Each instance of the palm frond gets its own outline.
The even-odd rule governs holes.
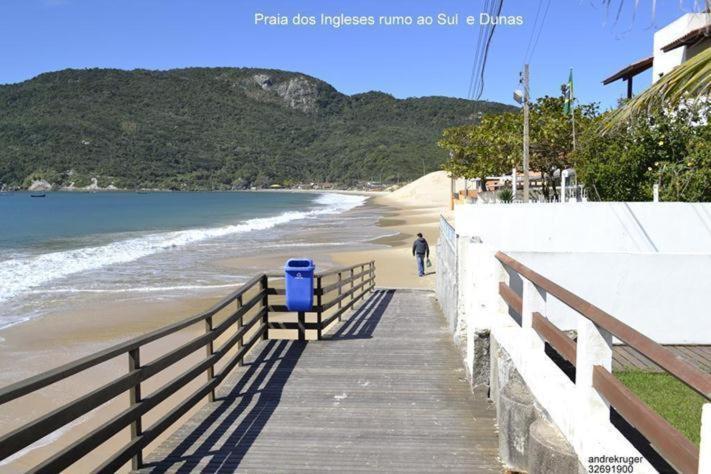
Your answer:
[[[619,127],[637,116],[645,115],[654,109],[668,108],[673,109],[683,103],[706,99],[711,99],[711,48],[707,48],[702,52],[678,66],[661,78],[649,88],[609,114],[602,124],[605,131]]]

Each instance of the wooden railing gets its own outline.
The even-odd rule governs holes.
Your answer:
[[[315,321],[306,322],[306,312],[297,314],[298,320],[294,322],[269,322],[269,329],[296,329],[300,340],[306,339],[307,330],[316,331],[316,339],[321,339],[324,331],[336,320],[340,321],[343,314],[347,311],[375,287],[375,262],[370,262],[323,272],[315,275],[314,304],[310,313],[315,314]],[[269,313],[290,313],[284,302],[280,304],[269,304]],[[285,291],[283,287],[276,288],[270,286],[269,295],[284,295]],[[270,281],[283,279],[282,274],[270,274]]]
[[[128,406],[110,419],[52,455],[29,472],[57,473],[72,465],[121,431],[130,428],[130,442],[111,455],[97,468],[97,472],[114,472],[130,461],[133,469],[141,467],[143,450],[202,400],[214,401],[216,388],[236,366],[241,365],[245,356],[260,339],[267,339],[269,328],[282,328],[285,323],[269,323],[269,313],[288,312],[283,304],[270,304],[269,296],[285,295],[283,288],[270,287],[270,275],[259,274],[206,311],[165,327],[0,389],[0,405],[37,392],[53,384],[119,357],[127,357],[127,372],[86,394],[0,437],[0,460],[4,460],[121,395],[128,393],[130,402]],[[302,321],[286,326],[299,329],[299,339],[305,339],[305,329],[315,329],[320,339],[324,330],[375,287],[375,262],[317,274],[314,295],[316,302],[311,311],[318,316],[315,325]],[[141,348],[196,325],[204,325],[203,333],[174,349],[146,363],[141,362]],[[142,383],[193,355],[203,347],[206,353],[199,361],[173,378],[149,394],[142,393]],[[204,374],[206,381],[147,428],[143,426],[145,414]],[[221,368],[216,364],[224,359]]]
[[[699,448],[650,408],[628,389],[601,363],[594,363],[595,356],[586,355],[584,362],[580,362],[580,342],[575,341],[549,321],[540,311],[531,311],[528,319],[523,298],[504,282],[499,284],[499,294],[509,307],[521,316],[525,326],[527,319],[533,330],[565,359],[576,367],[577,371],[582,370],[581,363],[592,364],[592,386],[602,398],[643,435],[644,435],[664,459],[682,473],[697,473],[699,462]],[[495,257],[506,267],[514,271],[524,279],[524,295],[528,284],[536,287],[531,296],[543,301],[529,303],[528,307],[545,307],[545,295],[551,295],[581,315],[594,325],[595,331],[577,338],[595,336],[596,331],[601,337],[600,346],[610,345],[609,352],[597,357],[600,362],[611,357],[612,335],[635,349],[708,400],[711,395],[711,377],[692,365],[677,357],[669,350],[602,310],[532,270],[506,254],[498,252]],[[606,366],[611,367],[608,359]]]

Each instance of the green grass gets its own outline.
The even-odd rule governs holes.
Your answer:
[[[646,404],[664,418],[691,441],[698,445],[700,441],[700,434],[701,414],[704,398],[689,388],[673,376],[665,373],[653,373],[638,371],[625,371],[615,373],[619,380],[640,398]]]

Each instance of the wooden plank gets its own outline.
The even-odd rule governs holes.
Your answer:
[[[681,357],[688,361],[690,363],[698,367],[702,370],[707,371],[708,365],[696,352],[692,351],[689,347],[685,346],[677,345],[679,346],[673,346],[672,350]]]
[[[664,370],[642,354],[626,345],[616,345],[613,349],[613,360],[615,371],[632,369],[637,370],[642,370],[654,372],[663,372]],[[704,356],[707,352],[709,346],[677,345],[667,345],[666,348],[707,374],[711,371],[711,364],[705,362]]]
[[[345,293],[337,297],[322,305],[319,305],[316,310],[326,311],[336,305],[344,299],[349,295],[349,293]],[[372,277],[363,281],[354,287],[349,290],[350,293],[354,293],[359,291],[360,289],[375,281]]]
[[[682,473],[687,474],[696,474],[698,470],[699,456],[699,449],[665,420],[640,400],[604,367],[596,365],[593,369],[593,385],[602,397],[606,399],[615,410],[633,426],[642,433],[666,460]]]
[[[620,358],[624,361],[627,368],[638,370],[647,370],[651,366],[642,362],[634,356],[633,351],[627,346],[619,346],[619,350],[618,353]]]
[[[639,352],[628,346],[624,346],[626,347],[626,353],[628,353],[633,357],[640,363],[644,370],[653,371],[658,371],[663,370],[651,360]]]
[[[670,350],[662,346],[599,308],[532,270],[504,253],[499,251],[496,256],[501,263],[516,271],[521,275],[594,323],[637,350],[706,398],[711,400],[711,376],[704,373],[694,366],[679,358]]]
[[[271,329],[280,329],[297,330],[303,325],[304,329],[309,330],[318,330],[318,323],[311,323],[307,322],[303,323],[295,322],[270,322],[268,326],[270,330]]]
[[[148,456],[142,472],[271,472],[309,470],[388,472],[451,472],[500,473],[494,408],[483,395],[473,395],[464,377],[461,359],[446,330],[446,322],[428,291],[395,291],[375,290],[359,309],[334,326],[324,342],[264,341],[220,388],[218,402],[204,407]]]
[[[343,279],[341,283],[345,284],[355,280],[370,272],[365,270],[360,273],[350,277]],[[327,294],[339,288],[339,283],[337,282],[330,285],[324,287],[321,294]]]
[[[504,282],[499,282],[499,294],[509,307],[514,310],[517,314],[522,315],[522,298],[517,294]]]
[[[701,360],[708,364],[711,364],[711,345],[686,345],[687,348],[695,353],[699,356]]]
[[[576,343],[569,337],[538,312],[533,312],[532,328],[544,339],[564,358],[573,365],[576,365],[576,354],[577,350]]]

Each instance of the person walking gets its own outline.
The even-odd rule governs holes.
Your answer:
[[[425,259],[429,260],[429,254],[430,252],[428,243],[421,233],[417,233],[417,238],[414,242],[412,248],[412,254],[416,257],[418,270],[418,275],[422,278],[425,274]]]

